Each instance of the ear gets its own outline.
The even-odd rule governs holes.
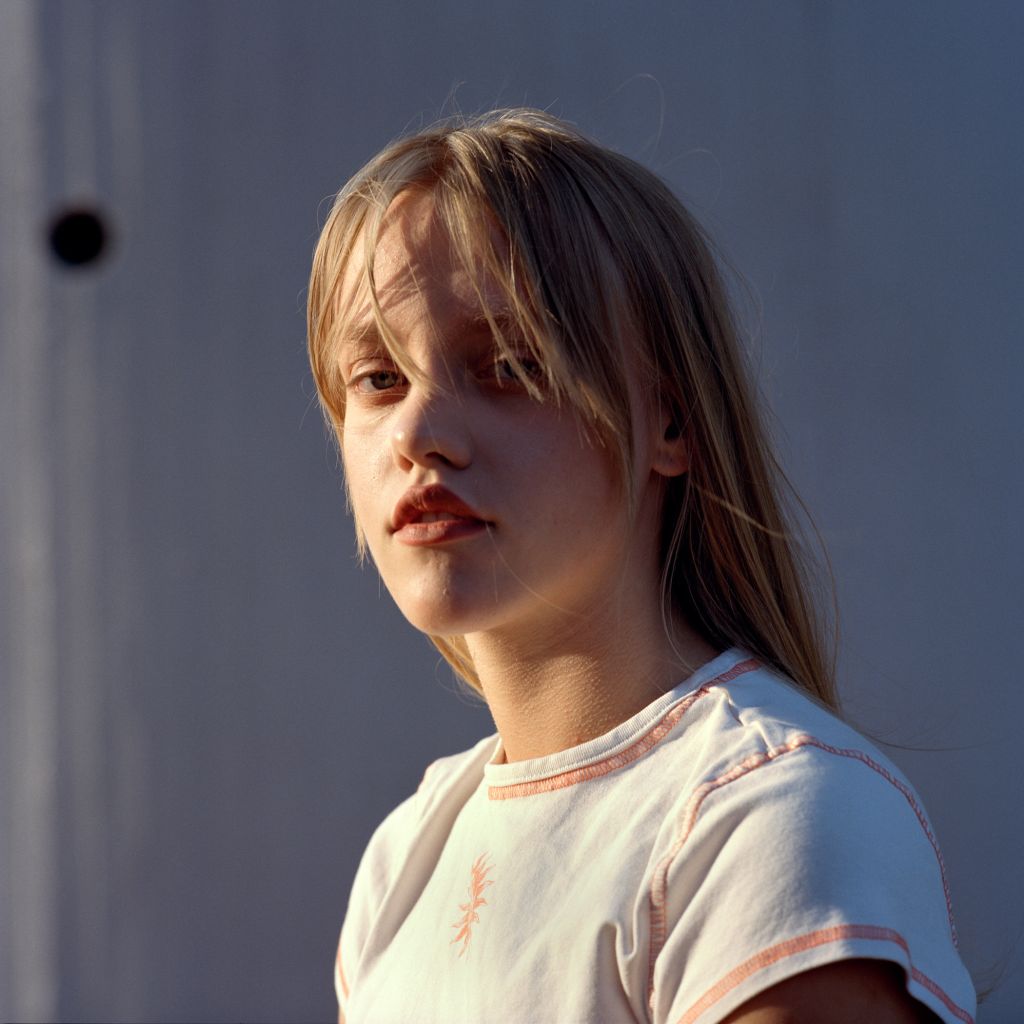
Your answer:
[[[663,477],[675,477],[686,473],[690,467],[690,450],[688,438],[680,425],[681,416],[666,412],[659,424],[659,431],[654,440],[652,455],[652,470]]]

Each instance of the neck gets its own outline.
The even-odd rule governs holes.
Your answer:
[[[507,762],[550,755],[603,735],[647,706],[719,653],[683,620],[673,622],[671,640],[663,625],[656,593],[649,602],[617,602],[615,607],[591,608],[562,621],[509,634],[494,633],[470,634],[466,638],[486,698],[501,739]]]

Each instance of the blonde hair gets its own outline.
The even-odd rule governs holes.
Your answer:
[[[429,191],[458,258],[470,272],[502,355],[518,365],[529,354],[547,377],[539,385],[525,378],[538,399],[569,402],[616,458],[631,510],[635,511],[639,484],[633,477],[633,421],[630,380],[669,413],[689,444],[690,470],[666,485],[661,537],[663,620],[674,610],[715,647],[742,646],[830,708],[838,708],[835,680],[835,633],[826,639],[826,624],[812,593],[813,566],[797,538],[783,494],[804,509],[772,451],[744,364],[733,315],[708,237],[660,178],[635,162],[594,143],[563,122],[538,110],[514,109],[447,121],[387,146],[343,187],[333,205],[314,253],[307,308],[309,357],[323,410],[340,443],[345,413],[345,393],[337,356],[340,281],[349,261],[360,258],[382,341],[405,373],[417,375],[385,324],[375,290],[372,259],[386,211],[398,195],[413,188]],[[462,636],[430,636],[462,680],[481,693],[480,682]],[[481,284],[485,274],[503,293],[500,314],[485,301]],[[507,343],[510,326],[518,344]],[[357,522],[360,551],[366,550]]]

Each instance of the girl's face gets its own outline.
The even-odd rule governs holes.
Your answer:
[[[470,277],[454,259],[429,194],[404,193],[390,208],[376,251],[374,273],[384,317],[407,356],[424,375],[425,382],[407,380],[378,341],[358,259],[347,270],[340,299],[346,328],[340,350],[347,397],[341,446],[352,508],[381,576],[404,615],[419,629],[432,634],[461,635],[485,631],[543,637],[546,629],[564,632],[568,620],[590,615],[632,586],[656,587],[656,513],[631,529],[610,453],[589,437],[574,410],[531,398],[506,363],[500,361]],[[500,312],[499,289],[483,281],[492,310]]]

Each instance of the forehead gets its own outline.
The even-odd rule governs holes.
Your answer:
[[[425,311],[434,322],[478,319],[485,308],[489,311],[505,306],[505,289],[487,268],[485,254],[507,251],[507,245],[498,230],[481,217],[477,234],[471,234],[469,247],[477,253],[459,252],[431,193],[421,190],[402,192],[388,207],[368,258],[366,226],[358,233],[342,271],[336,314],[345,334],[366,333],[375,321],[366,263],[371,262],[376,295],[383,315],[389,324],[414,311],[420,317]]]

